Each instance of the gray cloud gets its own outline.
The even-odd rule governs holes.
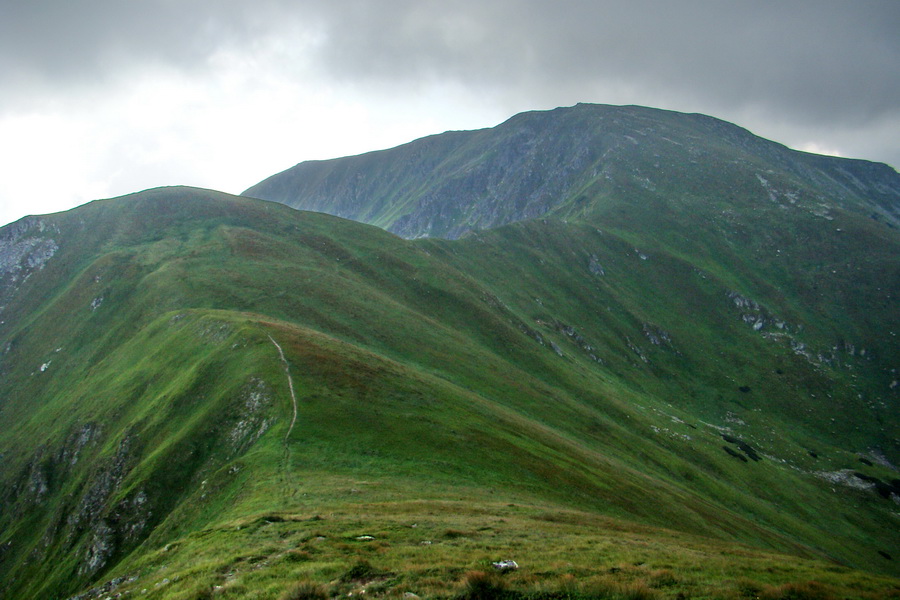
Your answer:
[[[587,0],[377,0],[256,0],[253,4],[236,0],[144,0],[135,3],[116,0],[0,0],[0,70],[4,75],[7,97],[32,99],[47,90],[98,88],[148,65],[162,65],[200,74],[209,67],[209,58],[222,48],[247,49],[265,39],[282,39],[287,46],[297,31],[316,32],[319,44],[294,59],[309,62],[323,80],[362,86],[396,86],[398,94],[437,81],[450,81],[517,109],[585,101],[605,102],[607,92],[627,90],[638,103],[701,110],[726,118],[750,113],[816,131],[872,128],[874,123],[897,123],[900,111],[900,3],[895,0],[813,0],[734,2],[713,0],[632,0],[628,2]],[[900,149],[881,141],[880,156],[865,156],[900,164]]]
[[[120,2],[113,0],[35,0],[27,2],[3,0],[0,24],[0,66],[6,74],[7,82],[22,85],[51,85],[57,88],[76,85],[100,85],[115,77],[128,74],[130,69],[154,63],[191,69],[201,65],[218,46],[228,40],[248,33],[237,3],[227,0],[217,3],[185,2],[181,3],[162,0],[149,0],[145,2]]]
[[[720,105],[759,104],[790,111],[799,119],[867,120],[898,111],[900,92],[900,2],[759,2],[659,1],[601,2],[596,1],[528,2],[496,0],[490,3],[470,2],[460,11],[460,3],[424,2],[358,3],[354,11],[330,14],[329,42],[322,50],[322,59],[330,72],[347,78],[413,80],[422,77],[449,77],[479,85],[535,91],[609,85],[623,83],[642,89],[713,100]]]
[[[161,62],[187,69],[200,68],[215,50],[227,44],[247,45],[260,36],[282,34],[286,23],[321,27],[327,37],[321,48],[322,71],[338,77],[403,81],[429,77],[449,77],[482,85],[570,86],[578,82],[626,80],[652,86],[694,89],[732,101],[767,99],[808,104],[812,111],[835,115],[854,107],[868,115],[896,109],[900,90],[900,4],[894,0],[754,2],[632,0],[626,3],[591,0],[534,1],[520,0],[378,0],[323,0],[311,1],[257,0],[252,3],[230,0],[121,2],[117,0],[4,0],[0,28],[0,62],[8,71],[61,81],[99,79],[137,62]]]
[[[833,135],[846,152],[861,148],[852,130],[868,130],[876,138],[863,157],[900,165],[900,131],[882,132],[876,125],[900,123],[900,3],[893,0],[849,2],[827,0],[735,2],[697,0],[606,2],[594,0],[535,2],[496,0],[489,2],[356,2],[350,11],[335,9],[325,17],[328,37],[319,57],[323,68],[335,78],[407,84],[424,79],[457,81],[503,98],[519,111],[531,103],[546,106],[583,101],[600,101],[623,90],[638,103],[701,111],[726,118],[750,120],[742,123],[778,139],[782,130],[802,142],[804,126],[819,137]]]

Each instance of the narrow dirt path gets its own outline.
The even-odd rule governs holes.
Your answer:
[[[289,428],[285,436],[285,442],[286,442],[291,433],[297,418],[298,405],[290,372],[288,363],[281,347],[274,339],[271,335],[268,335],[270,341],[274,344],[277,349],[285,371],[288,381],[290,393],[292,401],[293,415]]]

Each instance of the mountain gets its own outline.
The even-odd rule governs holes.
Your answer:
[[[560,218],[604,218],[637,205],[670,206],[673,201],[708,218],[722,209],[739,210],[748,201],[755,210],[759,199],[769,199],[772,205],[826,213],[833,208],[857,211],[895,226],[900,225],[900,182],[895,171],[887,165],[801,153],[763,139],[735,125],[703,115],[685,114],[633,106],[622,107],[580,104],[573,107],[519,114],[493,129],[437,134],[388,150],[332,160],[303,162],[248,189],[244,195],[277,201],[302,210],[313,210],[374,224],[407,238],[427,236],[453,239],[473,230],[487,229],[517,221],[550,215]]]
[[[684,152],[686,137],[659,141],[650,132],[621,148],[674,147],[648,185],[609,154],[610,173],[572,198],[528,220],[510,209],[505,225],[478,231],[459,221],[460,239],[402,239],[380,228],[268,201],[191,188],[161,188],[0,227],[0,596],[7,598],[296,598],[358,595],[484,598],[891,597],[900,587],[896,530],[900,486],[896,380],[900,246],[896,173],[883,166],[796,154],[710,118],[626,108],[669,132],[681,118],[712,131]],[[460,181],[435,168],[422,181],[390,173],[414,166],[381,159],[423,143],[437,152],[445,137],[438,136],[395,150],[336,162],[368,161],[372,171],[334,170],[320,178],[335,190],[382,177],[383,190],[416,185],[448,190]],[[467,160],[473,172],[489,173],[504,136],[487,131],[447,135],[462,142],[441,163]],[[575,164],[565,155],[597,152],[563,140],[558,155],[533,159],[532,182],[552,180],[538,165]],[[609,121],[616,109],[581,107],[515,117],[507,124],[599,112]],[[492,561],[515,560],[519,569],[495,577]],[[380,201],[361,196],[375,215]],[[778,152],[794,161],[776,168]]]

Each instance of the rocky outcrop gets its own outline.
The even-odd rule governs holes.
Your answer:
[[[0,327],[7,321],[3,314],[18,290],[34,273],[43,269],[59,250],[59,246],[54,236],[60,233],[56,226],[35,217],[27,217],[0,229]]]
[[[96,471],[91,483],[81,499],[76,509],[68,516],[67,523],[76,531],[80,530],[98,522],[107,507],[107,502],[114,492],[118,490],[127,472],[130,456],[132,451],[133,439],[131,435],[125,435],[121,441],[114,457]]]
[[[59,231],[54,226],[47,224],[43,219],[28,217],[0,229],[0,284],[14,284],[25,279],[34,271],[42,269],[47,262],[53,257],[59,248],[58,244],[50,235]]]
[[[770,329],[780,331],[790,331],[791,328],[787,322],[774,316],[764,307],[754,300],[745,297],[738,293],[733,291],[728,291],[727,296],[741,312],[741,320],[749,326],[755,331],[760,331],[764,329]]]
[[[245,451],[257,441],[270,427],[274,421],[268,414],[268,409],[271,405],[273,396],[271,388],[261,379],[253,378],[243,389],[238,400],[240,409],[236,420],[227,435],[227,439],[235,456]]]

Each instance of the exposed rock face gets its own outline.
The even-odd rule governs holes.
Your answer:
[[[73,466],[78,462],[80,453],[90,442],[95,441],[102,435],[102,428],[96,423],[86,423],[77,431],[72,433],[65,444],[57,455],[57,460]]]
[[[104,512],[109,498],[119,487],[127,472],[127,466],[132,446],[132,438],[126,435],[120,443],[115,456],[108,464],[100,468],[94,477],[91,485],[83,496],[76,510],[70,514],[67,520],[68,524],[73,527],[87,526],[98,521]]]
[[[101,522],[93,531],[92,539],[87,551],[85,559],[81,566],[78,568],[79,575],[96,572],[105,565],[114,548],[114,529],[106,522]]]
[[[269,428],[273,422],[272,418],[268,417],[268,409],[272,402],[272,392],[269,386],[263,380],[254,378],[246,385],[239,398],[240,406],[239,417],[228,434],[228,440],[236,454],[244,451],[254,444]]]
[[[728,298],[732,300],[737,308],[741,310],[741,319],[755,331],[760,331],[766,328],[781,331],[787,331],[791,329],[785,321],[770,314],[767,310],[754,300],[745,297],[731,290],[727,293]]]
[[[120,550],[134,547],[142,538],[152,514],[148,495],[142,490],[119,502],[106,517],[96,519],[90,529],[90,539],[84,551],[83,558],[78,570],[79,575],[89,575],[97,572],[108,565],[111,558]]]
[[[53,257],[59,249],[59,245],[51,235],[60,233],[55,226],[47,224],[42,218],[27,217],[0,229],[0,315],[21,284],[35,272],[41,270]]]
[[[649,323],[643,323],[642,330],[644,335],[653,345],[670,347],[672,346],[672,342],[670,334],[659,326]]]
[[[24,497],[26,501],[35,504],[41,504],[44,498],[50,491],[48,470],[50,468],[44,459],[45,449],[41,448],[31,461]]]
[[[53,233],[43,220],[34,218],[26,218],[3,228],[0,232],[0,281],[8,279],[12,282],[20,281],[36,269],[41,269],[54,255],[59,248],[55,240],[44,234]]]

